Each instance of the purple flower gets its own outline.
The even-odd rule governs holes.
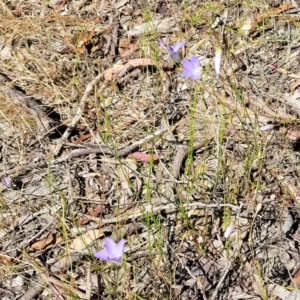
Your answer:
[[[180,42],[173,46],[169,46],[169,50],[170,56],[175,62],[180,62],[180,49],[186,45],[187,41],[183,41],[181,42]]]
[[[6,176],[5,175],[2,179],[2,184],[3,188],[7,188],[11,186],[12,184],[12,179]]]
[[[109,238],[105,238],[105,246],[107,248],[103,250],[95,253],[94,255],[97,259],[98,258],[107,262],[112,262],[121,265],[123,260],[125,239],[123,239],[116,243],[111,239]]]
[[[221,49],[217,49],[215,56],[215,68],[216,74],[220,75],[221,71],[221,67],[222,53]]]
[[[164,49],[168,51],[169,52],[169,56],[176,62],[180,62],[180,49],[186,45],[187,41],[184,41],[180,42],[173,46],[172,45],[168,46],[167,47],[162,39],[159,39],[159,46]]]
[[[200,67],[200,63],[197,57],[196,56],[192,56],[190,61],[186,59],[182,60],[182,64],[185,70],[183,71],[181,75],[184,77],[189,77],[195,80],[197,80],[201,78],[202,76],[201,68]]]

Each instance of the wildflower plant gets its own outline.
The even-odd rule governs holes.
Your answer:
[[[170,56],[175,62],[179,63],[181,58],[180,55],[180,49],[186,45],[187,41],[183,41],[181,42],[180,42],[173,46],[169,46],[169,50]]]
[[[181,76],[194,79],[194,80],[198,80],[201,79],[202,75],[202,73],[200,63],[197,57],[196,56],[192,56],[190,61],[186,59],[182,60],[182,64],[184,68],[184,70],[181,75]]]
[[[112,262],[118,265],[121,265],[123,260],[124,250],[125,240],[123,239],[116,243],[111,239],[109,238],[105,238],[105,245],[106,249],[100,251],[95,253],[94,256],[97,258],[107,262]]]
[[[168,51],[169,52],[169,56],[173,59],[174,62],[179,63],[181,59],[180,51],[187,43],[187,41],[182,41],[178,43],[173,46],[174,45],[166,46],[161,38],[160,40],[159,38],[159,43],[160,47]]]

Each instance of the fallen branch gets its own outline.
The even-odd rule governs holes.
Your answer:
[[[80,150],[75,150],[73,151],[69,154],[53,161],[54,164],[57,163],[70,160],[73,158],[90,154],[100,154],[115,155],[119,157],[123,157],[127,155],[140,146],[150,140],[163,134],[169,130],[165,128],[162,129],[160,129],[140,140],[135,142],[127,147],[123,148],[119,150],[114,150],[109,147],[105,145],[95,145],[96,147]]]
[[[80,214],[80,217],[81,216],[102,225],[121,222],[125,221],[132,220],[145,215],[145,213],[157,213],[165,210],[169,213],[177,210],[178,206],[173,204],[169,204],[160,206],[153,207],[150,203],[144,207],[137,209],[136,212],[131,212],[131,213],[116,217],[108,219],[99,218],[84,214]],[[182,207],[186,209],[191,209],[197,207],[215,208],[228,207],[234,210],[238,210],[239,211],[241,207],[230,204],[207,204],[199,202],[195,202],[191,203],[186,203],[182,204]]]

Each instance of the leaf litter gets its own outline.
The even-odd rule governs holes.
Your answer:
[[[299,121],[299,10],[295,3],[278,3],[267,1],[255,7],[246,4],[188,1],[161,1],[155,4],[120,0],[116,2],[65,1],[35,2],[1,2],[0,47],[0,96],[3,104],[0,111],[1,151],[1,199],[0,294],[2,299],[69,299],[72,295],[84,299],[110,298],[115,299],[263,299],[300,297],[297,288],[300,267],[299,244],[299,207],[300,203],[299,154],[300,125]],[[170,45],[185,45],[173,53],[175,61],[160,48],[160,39]],[[106,240],[125,243],[114,258],[115,252],[105,248]],[[95,260],[94,253],[110,254],[103,261]],[[191,59],[196,62],[196,77],[191,69]],[[180,75],[188,71],[188,79]],[[119,266],[113,266],[108,262],[117,262]]]

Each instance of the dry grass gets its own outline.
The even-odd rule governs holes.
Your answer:
[[[216,1],[178,1],[155,3],[140,1],[126,2],[119,7],[105,1],[42,3],[33,1],[20,4],[0,0],[0,76],[1,177],[8,176],[15,182],[10,188],[3,187],[0,199],[0,294],[3,299],[204,299],[271,299],[297,288],[299,263],[299,136],[297,93],[298,54],[299,12],[279,3],[250,1],[239,4]],[[198,82],[180,77],[182,68],[167,57],[167,52],[158,46],[158,37],[171,45],[183,40],[188,41],[183,56],[197,55],[201,62],[204,76]],[[108,236],[117,241],[124,238],[127,242],[122,267],[96,260],[92,254],[104,248],[104,238]],[[153,59],[150,66],[130,66],[124,74],[111,80],[105,80],[111,67],[139,58]],[[214,73],[213,62],[215,51],[220,47],[222,51],[222,74],[218,76]],[[89,149],[98,145],[104,152],[65,159],[76,150]],[[128,31],[143,23],[147,24],[141,34],[127,39]],[[176,22],[163,33],[155,21],[169,19]],[[125,155],[121,150],[146,137],[150,138]],[[133,157],[137,150],[150,155],[150,161],[144,162]],[[259,131],[260,127],[269,123],[276,124],[273,131]],[[59,139],[73,122],[74,126],[66,141]],[[224,233],[229,225],[234,225],[234,232],[226,239]],[[78,123],[74,118],[82,104]],[[57,156],[58,143],[62,146]],[[181,162],[178,157],[187,154]],[[91,85],[98,75],[99,81]],[[152,136],[159,129],[161,134]]]

